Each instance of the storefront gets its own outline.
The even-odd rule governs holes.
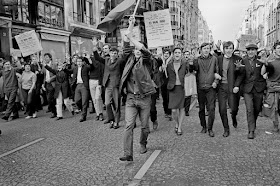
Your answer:
[[[41,44],[43,49],[42,54],[49,53],[52,55],[54,61],[58,62],[59,61],[63,62],[65,59],[65,55],[69,53],[69,40],[70,32],[64,30],[52,29],[53,28],[38,27],[37,30],[38,34],[39,32],[39,37],[41,41]]]

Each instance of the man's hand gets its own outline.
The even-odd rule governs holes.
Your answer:
[[[235,93],[235,94],[239,92],[239,87],[234,87],[233,89],[233,93]]]
[[[217,88],[217,83],[215,82],[213,82],[212,86],[214,89]]]
[[[46,80],[47,83],[50,83],[50,80]]]
[[[129,18],[129,28],[132,29],[133,29],[135,22],[135,17],[130,16],[132,17]]]
[[[216,73],[215,74],[214,73],[215,79],[220,80],[222,79],[220,75]]]
[[[242,64],[242,59],[238,60],[233,64],[235,64],[237,68],[244,67],[246,66]]]
[[[93,46],[97,46],[98,42],[96,37],[94,37],[93,36],[92,41]]]
[[[30,89],[28,92],[28,94],[31,94],[33,90],[34,89]]]

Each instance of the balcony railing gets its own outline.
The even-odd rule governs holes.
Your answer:
[[[178,26],[178,22],[176,21],[171,21],[171,25],[176,26]]]
[[[95,25],[95,23],[96,23],[94,18],[92,17],[87,16],[76,12],[73,12],[73,15],[74,21],[85,23],[91,25]]]

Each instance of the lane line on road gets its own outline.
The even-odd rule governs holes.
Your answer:
[[[27,147],[39,142],[45,139],[46,138],[40,138],[38,139],[33,141],[21,146],[16,148],[12,150],[7,152],[0,155],[0,158],[2,158],[15,152]]]
[[[160,150],[155,150],[144,164],[137,173],[134,177],[134,179],[139,180],[141,180],[152,164],[160,153],[162,151]]]

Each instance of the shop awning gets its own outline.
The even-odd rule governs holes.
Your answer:
[[[73,28],[73,30],[72,35],[82,37],[88,38],[92,38],[94,36],[105,35],[106,33],[101,30],[94,28],[81,25],[73,23],[69,24],[71,25],[69,26]]]

